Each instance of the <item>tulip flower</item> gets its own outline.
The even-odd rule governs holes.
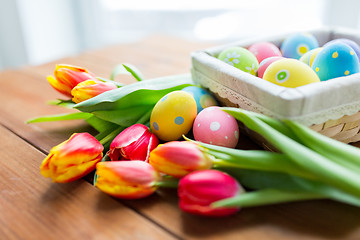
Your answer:
[[[149,163],[156,169],[160,172],[170,175],[174,177],[182,177],[191,172],[197,170],[208,169],[212,167],[212,162],[208,155],[204,153],[199,149],[197,144],[192,142],[173,141],[160,145],[150,152]]]
[[[82,82],[89,79],[95,79],[95,75],[87,70],[83,68],[70,65],[56,65],[55,71],[54,72],[55,78],[52,76],[48,76],[47,79],[50,84],[54,89],[63,94],[67,96],[72,97],[71,92],[72,89],[81,82]]]
[[[150,131],[146,125],[140,124],[136,124],[129,127],[122,131],[119,135],[115,137],[110,146],[110,149],[107,154],[112,161],[123,160],[139,160],[148,161],[149,154],[159,143],[158,138],[152,133]]]
[[[86,100],[96,96],[104,92],[114,89],[118,88],[117,87],[116,85],[110,82],[103,82],[99,80],[90,79],[79,83],[79,84],[74,87],[71,91],[73,98],[72,97],[73,102],[78,103],[79,103]]]
[[[40,168],[42,176],[51,178],[55,182],[64,183],[74,181],[83,177],[95,169],[96,165],[102,158],[103,147],[98,140],[88,133],[75,133],[67,140],[51,149],[49,154],[43,161]]]
[[[97,173],[98,177],[96,182],[96,186],[102,191],[108,194],[117,198],[130,199],[137,199],[145,197],[150,195],[155,192],[157,188],[156,183],[160,180],[160,176],[158,172],[149,164],[143,161],[136,160],[134,161],[113,161],[101,162],[97,164]]]
[[[215,208],[211,206],[212,203],[221,200],[236,196],[242,192],[243,190],[239,183],[234,178],[223,172],[210,169],[212,170],[204,170],[192,172],[181,179],[178,187],[179,205],[182,210],[189,213],[206,216],[212,216],[216,217],[232,215],[238,211],[240,207],[223,207]]]

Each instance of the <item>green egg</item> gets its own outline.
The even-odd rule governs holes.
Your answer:
[[[259,66],[259,64],[254,54],[252,53],[248,50],[244,48],[240,47],[231,47],[224,50],[219,54],[218,59],[227,63],[243,71],[251,74],[256,76],[257,71]]]

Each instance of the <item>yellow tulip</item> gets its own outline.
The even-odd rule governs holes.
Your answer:
[[[101,162],[97,164],[97,173],[98,177],[96,182],[96,186],[102,191],[112,196],[117,198],[130,199],[137,199],[145,197],[150,195],[155,192],[157,188],[156,183],[160,180],[160,176],[158,172],[149,164],[143,161],[137,160],[131,161],[115,161]]]
[[[51,149],[49,154],[43,161],[40,168],[42,176],[51,178],[55,182],[64,183],[74,181],[83,177],[95,169],[97,163],[102,160],[103,152],[103,146],[93,136],[88,133],[75,133],[67,140]]]
[[[89,79],[95,79],[95,75],[87,70],[87,69],[75,66],[69,65],[59,64],[58,66],[57,64],[54,73],[55,77],[52,76],[48,76],[47,79],[50,84],[54,89],[63,94],[67,96],[72,97],[71,92],[72,89],[81,82],[82,82]]]

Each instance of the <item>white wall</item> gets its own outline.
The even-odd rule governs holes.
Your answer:
[[[0,0],[0,69],[24,64],[28,62],[28,56],[25,45],[24,46],[22,27],[20,21],[18,17],[18,9],[17,2],[12,0]]]
[[[111,0],[0,0],[0,69],[20,66],[24,64],[40,64],[67,56],[76,54],[84,50],[96,48],[109,44],[135,41],[149,34],[158,33],[172,34],[181,37],[191,38],[191,40],[228,41],[253,35],[273,33],[277,31],[300,30],[308,26],[310,28],[324,25],[359,28],[359,22],[360,0],[275,0],[271,1],[261,0],[223,0],[220,6],[216,1],[206,4],[207,8],[202,7],[205,1],[184,0],[174,3],[164,0],[133,0],[129,1]]]
[[[24,41],[30,64],[39,64],[76,53],[78,51],[79,45],[78,36],[76,30],[76,20],[73,13],[73,3],[76,1],[68,0],[17,0],[19,8],[19,16],[23,31]]]

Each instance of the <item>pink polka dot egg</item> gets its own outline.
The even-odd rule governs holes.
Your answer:
[[[281,57],[282,55],[279,48],[274,44],[270,42],[261,42],[253,44],[247,49],[255,55],[259,63],[260,63],[265,59],[271,57]]]
[[[214,106],[206,108],[199,113],[196,118],[193,125],[193,133],[195,140],[205,143],[231,148],[235,148],[238,142],[239,136],[239,128],[237,122],[234,117],[223,111],[218,107]]]

